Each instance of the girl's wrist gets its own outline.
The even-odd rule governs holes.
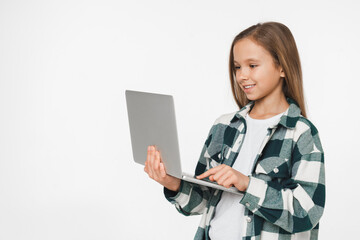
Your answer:
[[[245,185],[245,189],[242,191],[246,191],[249,185],[250,179],[250,177],[249,176],[245,176],[245,180],[244,181]]]
[[[241,191],[245,192],[247,190],[250,180],[250,178],[248,176],[244,175],[241,176],[241,181],[240,188],[237,188]]]
[[[180,179],[174,178],[174,179],[171,183],[166,186],[165,187],[170,190],[176,192],[178,192],[179,191],[181,182]]]

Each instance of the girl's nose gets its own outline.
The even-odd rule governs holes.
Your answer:
[[[236,77],[238,81],[247,80],[248,80],[249,76],[249,71],[248,71],[245,69],[240,69],[242,70],[238,70],[236,73]]]

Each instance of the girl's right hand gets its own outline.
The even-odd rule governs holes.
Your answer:
[[[161,160],[161,156],[160,151],[159,151],[154,147],[156,146],[148,146],[147,153],[147,159],[145,163],[144,171],[149,175],[149,177],[156,181],[168,189],[177,192],[179,191],[181,180],[172,176],[168,175],[166,172],[165,166]]]

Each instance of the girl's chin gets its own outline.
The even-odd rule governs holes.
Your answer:
[[[257,97],[250,94],[245,96],[247,97],[247,99],[251,101],[254,101],[258,99]]]

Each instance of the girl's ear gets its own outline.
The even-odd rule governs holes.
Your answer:
[[[285,77],[285,74],[282,68],[280,66],[280,77]]]

